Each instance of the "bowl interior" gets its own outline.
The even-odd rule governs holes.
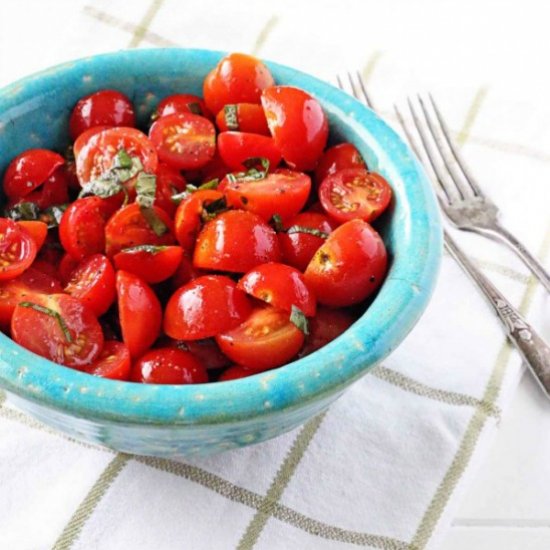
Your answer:
[[[336,88],[305,74],[274,63],[268,63],[278,83],[298,86],[310,92],[320,100],[328,114],[333,141],[353,141],[371,168],[381,173],[391,182],[395,197],[391,210],[378,224],[392,260],[387,279],[366,313],[342,336],[312,355],[281,368],[245,379],[217,384],[189,386],[149,386],[99,379],[56,365],[21,348],[0,333],[0,385],[21,396],[80,416],[146,424],[183,423],[214,423],[242,419],[303,405],[309,400],[339,391],[391,352],[412,328],[425,308],[433,288],[441,254],[441,229],[435,201],[429,182],[409,149],[388,125],[372,111]],[[68,119],[72,107],[79,98],[98,89],[115,88],[127,94],[134,102],[140,123],[143,127],[159,100],[170,93],[187,92],[201,95],[202,80],[223,54],[217,51],[164,49],[126,51],[89,58],[58,66],[18,82],[0,91],[0,173],[15,155],[28,148],[45,147],[62,151],[68,143]]]

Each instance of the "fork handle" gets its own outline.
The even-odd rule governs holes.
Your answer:
[[[529,251],[519,240],[504,227],[497,223],[491,227],[480,229],[479,232],[499,240],[507,245],[518,255],[546,289],[550,293],[550,274],[538,260]]]
[[[550,398],[550,346],[543,340],[523,317],[508,301],[492,283],[477,269],[446,231],[445,234],[445,246],[449,252],[459,264],[473,279],[484,294],[497,315],[502,322],[509,339],[519,352],[525,362],[530,368],[547,396]]]

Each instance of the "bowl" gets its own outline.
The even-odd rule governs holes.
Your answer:
[[[267,62],[277,82],[303,88],[319,99],[328,114],[331,133],[337,140],[353,141],[370,166],[391,181],[395,197],[391,213],[385,216],[379,227],[391,259],[389,275],[367,311],[343,335],[313,354],[272,371],[229,382],[181,386],[148,385],[102,379],[52,363],[20,347],[5,335],[0,334],[0,386],[7,390],[13,403],[40,421],[75,438],[129,453],[165,457],[203,455],[256,443],[289,431],[325,410],[346,388],[380,362],[402,342],[426,308],[436,281],[442,248],[442,233],[439,216],[431,186],[417,160],[399,136],[375,113],[333,86],[291,68]],[[69,113],[78,98],[102,88],[115,88],[127,94],[135,103],[139,122],[144,125],[160,98],[179,91],[201,95],[202,79],[224,54],[216,51],[184,49],[127,50],[73,61],[38,73],[0,90],[0,173],[14,156],[28,148],[42,147],[63,150],[67,143]]]

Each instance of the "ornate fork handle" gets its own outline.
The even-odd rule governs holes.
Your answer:
[[[445,245],[450,253],[467,273],[474,279],[505,326],[508,337],[514,344],[527,364],[532,370],[546,394],[550,398],[550,348],[522,316],[506,299],[486,277],[475,267],[449,235],[445,231]]]

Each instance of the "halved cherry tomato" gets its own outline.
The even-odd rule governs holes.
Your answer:
[[[201,168],[214,158],[216,134],[214,125],[207,118],[190,113],[178,113],[161,117],[150,127],[149,137],[157,152],[160,160],[177,169],[187,170]]]
[[[59,167],[63,165],[65,161],[61,155],[52,151],[44,149],[29,149],[14,158],[9,164],[4,176],[3,183],[4,194],[11,199],[19,199],[26,196],[45,182],[54,172]]]
[[[64,204],[69,202],[68,185],[68,175],[66,171],[65,166],[61,166],[54,171],[52,175],[47,178],[39,187],[16,202],[31,202],[36,204],[41,211],[52,206]],[[14,203],[11,200],[9,206]]]
[[[91,137],[102,132],[104,130],[111,128],[110,126],[101,126],[103,125],[93,127],[83,132],[75,141],[73,145],[73,155],[75,159],[75,163],[74,168],[76,175],[76,159],[79,155],[84,146],[87,144]],[[77,179],[78,181],[78,174]],[[80,182],[79,185],[80,188]]]
[[[324,214],[313,212],[301,212],[289,221],[284,226],[285,231],[278,233],[278,237],[282,255],[284,262],[302,271],[304,271],[316,252],[324,243],[328,235],[337,227],[337,223],[329,218]]]
[[[32,268],[45,274],[52,278],[57,279],[55,280],[60,280],[59,273],[55,265],[43,259],[38,258],[32,263]]]
[[[176,290],[194,279],[207,274],[207,272],[194,267],[192,260],[185,252],[182,257],[179,265],[171,280],[171,286],[172,290]]]
[[[11,322],[11,334],[14,341],[33,352],[57,363],[72,367],[78,367],[89,364],[97,359],[103,348],[104,340],[102,330],[93,312],[79,300],[65,294],[58,294],[46,295],[33,295],[31,300],[19,303],[15,308]]]
[[[182,201],[178,207],[175,215],[174,224],[174,228],[176,239],[186,252],[192,252],[198,232],[199,232],[203,222],[203,218],[208,214],[207,207],[213,203],[222,205],[224,194],[216,190],[200,190],[191,194]]]
[[[352,143],[341,143],[329,148],[323,153],[315,170],[314,178],[317,188],[326,177],[340,170],[348,168],[361,168],[366,169],[367,167],[357,148]]]
[[[387,254],[383,241],[379,235],[368,223],[356,219],[345,223],[336,229],[318,250],[309,264],[304,274],[306,282],[316,295],[320,304],[336,307],[344,307],[361,302],[380,287],[387,268]]]
[[[123,341],[127,345],[132,359],[141,356],[155,341],[159,335],[162,323],[162,309],[159,301],[152,289],[138,277],[125,271],[118,271],[116,275],[116,285],[118,300],[119,317]]]
[[[270,131],[287,164],[292,168],[302,171],[308,171],[314,169],[325,147],[328,136],[328,122],[325,114],[319,102],[303,90],[289,86],[274,86],[262,92],[262,102]]]
[[[253,372],[259,372],[282,365],[294,357],[300,349],[304,341],[304,333],[290,321],[288,312],[282,311],[269,306],[255,309],[245,322],[235,328],[217,336],[216,340],[222,351],[231,359],[240,365],[247,367]]]
[[[109,220],[105,227],[106,253],[111,257],[126,248],[144,245],[151,245],[155,246],[170,245],[174,243],[172,220],[162,209],[155,206],[151,207],[154,215],[161,225],[155,230],[148,221],[137,203],[133,203],[118,210]]]
[[[37,251],[40,250],[46,240],[48,232],[48,227],[46,223],[39,221],[35,220],[31,220],[27,221],[22,220],[17,222],[17,226],[18,225],[27,231],[33,239],[35,243]]]
[[[246,170],[243,162],[252,157],[261,157],[269,160],[269,165],[271,170],[275,169],[281,161],[281,153],[275,142],[271,137],[251,133],[228,131],[230,132],[222,132],[218,137],[218,150],[223,162],[233,170],[237,171]]]
[[[131,157],[137,157],[141,162],[144,172],[152,174],[156,172],[158,164],[158,157],[154,147],[145,134],[135,128],[123,127],[114,127],[101,130],[92,134],[85,143],[75,148],[76,168],[79,181],[82,186],[91,181],[96,180],[112,169],[119,153],[122,149]]]
[[[183,113],[190,113],[206,117],[206,118],[213,119],[213,115],[206,107],[206,105],[203,99],[197,96],[190,94],[173,94],[162,99],[158,105],[153,116],[153,120],[169,115]]]
[[[103,254],[96,254],[86,258],[72,271],[69,282],[65,286],[65,292],[79,299],[93,311],[98,317],[102,315],[107,311],[114,301],[116,296],[115,283],[115,272],[109,260]]]
[[[345,222],[352,219],[361,219],[368,222],[374,221],[388,206],[392,197],[392,191],[386,180],[379,174],[360,168],[349,168],[333,173],[324,179],[319,189],[319,198],[324,209],[331,217],[340,222]]]
[[[234,365],[226,369],[220,376],[218,380],[219,382],[233,380],[247,377],[253,375],[254,371],[242,366],[238,365]]]
[[[35,241],[27,230],[20,226],[15,222],[7,218],[0,218],[0,281],[12,279],[24,272],[33,262],[37,254],[37,249]]]
[[[134,109],[130,100],[127,96],[116,90],[102,90],[81,98],[76,104],[71,113],[69,124],[69,130],[71,138],[74,141],[77,137],[90,128],[97,126],[114,126],[131,127],[135,126],[135,118]]]
[[[136,275],[148,283],[157,283],[165,280],[172,276],[176,271],[181,261],[183,253],[183,249],[178,246],[159,246],[143,245],[135,247],[124,249],[114,256],[113,260],[117,270],[121,269]]]
[[[239,103],[259,103],[262,90],[274,84],[273,78],[268,68],[258,59],[250,55],[239,53],[233,53],[223,58],[206,77],[203,84],[203,95],[207,106],[212,113],[218,113],[226,104]]]
[[[238,131],[269,136],[270,134],[265,114],[261,105],[250,103],[241,103],[237,104],[230,104],[226,105],[219,112],[216,117],[216,124],[221,132],[232,131]]]
[[[258,266],[246,273],[244,277],[239,280],[238,287],[252,296],[266,302],[275,308],[290,312],[292,311],[293,306],[299,308],[305,315],[310,317],[315,315],[316,307],[316,299],[305,283],[303,275],[295,268],[279,263],[267,263]]]
[[[251,310],[251,306],[244,292],[238,289],[236,285],[232,280],[224,276],[210,275],[195,279],[175,292],[169,300],[165,309],[164,332],[172,338],[180,340],[196,340],[211,337],[235,327],[245,320]]]
[[[83,366],[79,369],[89,374],[105,378],[117,380],[129,380],[131,371],[131,360],[129,351],[126,345],[120,342],[113,340],[104,342],[103,350],[97,359],[92,364]]]
[[[208,382],[208,375],[206,369],[196,357],[191,353],[174,348],[161,348],[151,350],[141,357],[132,367],[131,379],[136,382],[155,384],[196,384]]]
[[[280,261],[280,254],[279,245],[275,231],[260,218],[256,215],[249,212],[238,210],[223,212],[204,226],[197,239],[193,259],[194,266],[203,269],[208,269],[244,273],[259,264]]]
[[[61,259],[59,263],[58,274],[61,282],[65,285],[70,281],[72,273],[78,266],[80,261],[69,254],[65,253]]]
[[[202,183],[210,181],[214,179],[223,179],[231,170],[222,160],[217,149],[211,161],[203,167],[199,169],[185,172],[186,179],[193,182]]]
[[[177,207],[172,198],[173,195],[184,191],[186,187],[186,181],[179,171],[171,167],[164,163],[160,162],[157,169],[156,176],[156,182],[155,205],[165,211],[169,216],[173,217]]]
[[[190,352],[199,359],[206,369],[211,370],[219,369],[228,366],[229,360],[221,351],[213,338],[209,338],[207,339],[195,340],[190,341],[174,340],[172,346],[182,350]]]
[[[101,198],[93,196],[75,200],[67,209],[62,216],[59,228],[59,237],[62,245],[66,252],[76,259],[80,260],[93,254],[105,252],[105,226],[110,213],[109,205]]]
[[[220,187],[226,195],[228,204],[236,208],[240,208],[253,212],[266,221],[270,220],[275,215],[279,215],[283,222],[287,221],[296,215],[304,206],[308,198],[311,186],[310,177],[306,174],[286,169],[279,169],[260,180],[246,181],[247,179],[225,180]]]

